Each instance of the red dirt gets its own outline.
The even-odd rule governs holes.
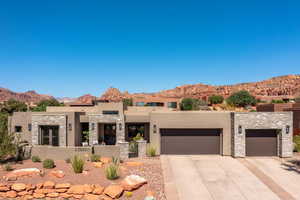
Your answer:
[[[134,174],[139,175],[145,178],[149,182],[137,190],[133,191],[133,195],[130,199],[144,199],[148,191],[153,191],[157,200],[165,200],[163,189],[163,179],[160,161],[158,156],[157,158],[133,159],[129,159],[129,161],[140,161],[144,163],[142,166],[133,167],[129,167],[124,164],[120,164],[120,175],[119,179],[113,181],[106,179],[104,171],[106,165],[101,168],[95,168],[91,162],[86,162],[84,169],[88,171],[88,175],[80,174],[75,174],[72,169],[72,166],[64,161],[60,160],[55,162],[56,166],[54,169],[43,169],[42,163],[34,163],[30,160],[23,161],[23,164],[15,164],[11,166],[15,169],[30,168],[35,167],[45,172],[45,176],[22,177],[15,181],[10,181],[10,183],[18,183],[33,184],[42,183],[49,180],[58,183],[83,184],[99,184],[105,187],[113,183],[119,183],[128,175]],[[65,173],[65,177],[61,178],[56,178],[49,175],[49,171],[55,170],[61,170]],[[0,177],[4,176],[8,173],[1,168],[0,171]],[[119,199],[126,199],[124,196]],[[5,182],[2,178],[1,182]]]

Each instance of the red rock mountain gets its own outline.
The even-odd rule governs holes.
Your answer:
[[[119,101],[124,98],[145,98],[145,99],[154,97],[162,99],[167,98],[180,98],[189,97],[205,99],[210,96],[214,94],[223,95],[221,96],[227,97],[234,92],[241,90],[247,90],[253,95],[260,99],[265,100],[284,98],[292,98],[300,96],[300,75],[289,75],[285,76],[281,76],[258,82],[236,84],[234,85],[227,85],[215,86],[202,84],[186,85],[180,86],[173,89],[160,91],[160,92],[148,94],[146,93],[138,93],[130,94],[127,92],[122,93],[118,89],[114,88],[110,88],[99,98],[103,100],[115,101]]]
[[[34,91],[29,91],[22,93],[13,92],[9,90],[4,88],[0,88],[0,102],[6,101],[10,99],[15,99],[23,102],[30,103],[36,103],[42,100],[49,99],[55,98],[54,97],[47,95],[45,95],[39,94]]]

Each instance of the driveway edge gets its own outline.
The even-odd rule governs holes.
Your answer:
[[[178,192],[177,189],[176,185],[173,181],[174,179],[174,175],[170,165],[168,157],[166,156],[161,155],[160,157],[162,170],[163,171],[164,185],[164,189],[165,195],[167,200],[179,200]]]

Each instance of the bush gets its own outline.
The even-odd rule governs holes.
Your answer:
[[[300,136],[298,135],[297,135],[293,137],[294,147],[294,151],[296,152],[300,152]]]
[[[210,96],[208,100],[210,103],[211,104],[219,104],[223,103],[224,99],[224,97],[220,95],[214,95]]]
[[[99,162],[101,157],[99,155],[93,154],[91,156],[91,162]]]
[[[239,107],[243,107],[251,105],[256,105],[256,101],[255,97],[251,95],[248,91],[243,90],[241,91],[234,93],[229,97],[228,97],[226,101],[229,105]]]
[[[32,156],[31,160],[33,161],[31,162],[41,162],[41,159],[37,156]]]
[[[134,153],[138,153],[138,143],[136,141],[132,141],[130,142],[129,143],[129,152]]]
[[[76,155],[76,157],[75,155],[71,162],[72,164],[73,171],[76,173],[82,173],[84,168],[84,165],[85,163],[83,159]]]
[[[147,152],[146,152],[149,157],[154,157],[156,154],[156,148],[152,146],[150,146],[147,148]]]
[[[106,168],[105,169],[106,178],[110,180],[114,180],[118,178],[119,177],[118,172],[118,165],[115,164],[111,164]]]
[[[199,99],[191,98],[185,98],[181,100],[180,106],[181,110],[199,110],[200,108],[200,106],[207,106],[207,102],[204,101]]]
[[[3,166],[3,170],[8,171],[12,171],[13,169],[11,165],[12,164],[6,164]]]
[[[71,160],[72,159],[69,158],[65,159],[65,162],[69,164],[70,162],[71,164]]]
[[[55,166],[55,164],[53,160],[51,159],[45,159],[43,162],[43,168],[50,169],[54,168]]]
[[[270,102],[273,104],[275,104],[286,103],[282,100],[276,100],[274,99]]]

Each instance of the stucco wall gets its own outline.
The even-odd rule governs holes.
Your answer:
[[[11,118],[10,116],[10,121],[9,125],[10,129],[10,132],[14,132],[15,126],[22,126],[22,132],[16,134],[20,135],[21,139],[24,140],[28,141],[31,145],[32,140],[31,137],[31,131],[28,130],[28,125],[31,124],[31,112],[16,112],[14,113],[13,114]]]
[[[222,134],[222,155],[231,155],[231,125],[230,112],[221,112],[189,111],[182,111],[174,112],[152,112],[150,116],[150,144],[156,147],[158,153],[160,153],[160,135],[159,130],[162,128],[195,128],[202,129],[200,128],[215,129],[222,129],[223,133]],[[153,133],[153,125],[157,125],[157,133]]]
[[[245,157],[246,152],[245,135],[245,129],[276,129],[280,130],[278,139],[279,141],[278,146],[278,150],[279,156],[284,157],[288,157],[292,156],[293,146],[292,148],[293,118],[292,112],[254,112],[252,113],[234,113],[233,118],[234,123],[233,144],[232,153],[234,157]],[[286,128],[287,124],[290,128],[289,134],[286,134]],[[238,130],[239,126],[243,127],[242,128],[242,134]]]

